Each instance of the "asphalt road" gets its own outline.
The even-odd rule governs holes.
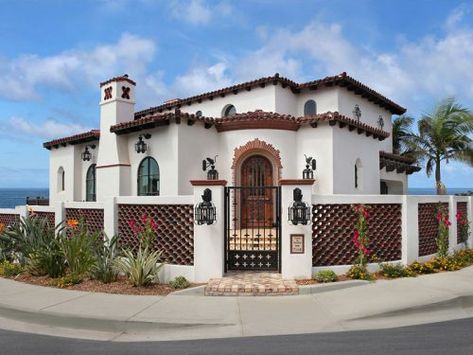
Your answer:
[[[124,343],[89,341],[37,335],[0,330],[0,354],[114,354],[232,354],[381,354],[385,355],[394,354],[473,354],[473,318],[461,320],[425,325],[384,330],[347,332],[339,333],[242,338],[171,342]]]

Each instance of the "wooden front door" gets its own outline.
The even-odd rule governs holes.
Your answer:
[[[273,186],[273,171],[271,162],[266,157],[259,155],[253,155],[244,161],[241,168],[241,184],[242,188],[241,197],[241,214],[240,219],[242,228],[263,228],[272,227],[274,223],[273,198],[273,190],[264,187]]]

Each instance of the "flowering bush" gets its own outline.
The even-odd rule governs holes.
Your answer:
[[[436,219],[438,220],[439,226],[438,236],[436,240],[437,248],[437,256],[441,258],[447,256],[448,254],[449,227],[452,225],[448,218],[448,211],[444,209],[441,205],[437,211]]]
[[[158,225],[158,223],[154,221],[155,220],[147,215],[148,214],[143,214],[141,217],[140,223],[133,219],[129,219],[128,223],[131,229],[137,236],[139,238],[140,246],[144,248],[152,247],[152,245],[156,236]]]
[[[468,241],[470,233],[470,223],[467,216],[460,211],[458,211],[456,215],[456,219],[459,232],[460,236],[461,242],[465,243],[465,246],[468,247]]]
[[[369,273],[369,272],[366,267],[366,265],[353,265],[346,274],[346,276],[352,279],[361,280],[366,280],[370,281],[374,279],[373,275]]]
[[[366,266],[368,261],[368,257],[370,252],[368,249],[369,240],[367,232],[368,226],[368,218],[369,216],[367,207],[361,204],[353,207],[354,212],[357,214],[357,222],[356,222],[352,240],[354,244],[358,251],[358,255],[357,262],[360,266]]]

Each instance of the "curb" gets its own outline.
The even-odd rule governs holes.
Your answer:
[[[331,283],[320,284],[308,285],[303,285],[299,286],[299,295],[317,294],[327,292],[335,291],[344,289],[367,285],[371,283],[370,281],[358,280],[352,280],[350,281],[346,281]]]

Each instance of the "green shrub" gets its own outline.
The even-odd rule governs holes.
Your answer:
[[[63,288],[77,284],[81,283],[82,281],[82,275],[79,275],[72,273],[66,275],[59,278],[57,278],[51,281],[51,285],[55,287],[62,288]]]
[[[169,285],[174,289],[183,289],[187,288],[191,285],[189,281],[183,276],[179,276],[169,282]]]
[[[411,273],[410,270],[400,263],[392,264],[387,263],[383,263],[381,264],[380,265],[380,271],[382,275],[388,278],[396,278],[413,276],[416,274]]]
[[[370,281],[374,279],[367,269],[366,266],[357,264],[352,266],[346,274],[346,276],[352,279],[361,280],[366,280]]]
[[[3,276],[8,278],[10,277],[14,277],[18,275],[23,272],[23,268],[20,264],[7,261],[4,261],[0,263],[0,276]]]
[[[460,264],[464,267],[473,264],[473,249],[464,249],[454,253],[453,258]]]
[[[162,252],[158,251],[150,251],[148,247],[143,248],[140,246],[137,253],[135,254],[130,250],[123,250],[123,257],[117,258],[114,263],[117,269],[127,275],[129,280],[135,287],[148,285],[157,279],[159,271],[165,265],[162,263],[158,266],[157,264],[160,260]]]
[[[435,270],[440,271],[455,271],[461,269],[462,265],[453,257],[436,257],[430,262],[432,263]]]
[[[65,265],[64,258],[60,249],[56,232],[60,232],[61,226],[56,230],[48,225],[47,219],[35,217],[26,217],[21,219],[7,230],[0,236],[0,242],[3,253],[8,256],[9,261],[15,259],[19,261],[21,265],[25,265],[25,270],[33,275],[48,275],[54,278],[64,275]]]
[[[94,251],[99,243],[100,233],[90,233],[87,228],[86,224],[82,221],[79,221],[77,225],[71,221],[66,222],[71,225],[60,234],[59,239],[60,248],[63,254],[68,267],[71,274],[83,276],[89,273],[95,265]]]
[[[335,272],[331,270],[323,270],[318,272],[314,275],[314,279],[318,282],[323,283],[337,282],[338,278]]]
[[[118,246],[118,236],[114,236],[109,240],[104,239],[100,239],[100,242],[94,252],[95,261],[94,265],[91,270],[91,276],[96,279],[104,283],[108,283],[112,282],[116,280],[118,275],[118,271],[115,266],[115,261],[119,255]]]

